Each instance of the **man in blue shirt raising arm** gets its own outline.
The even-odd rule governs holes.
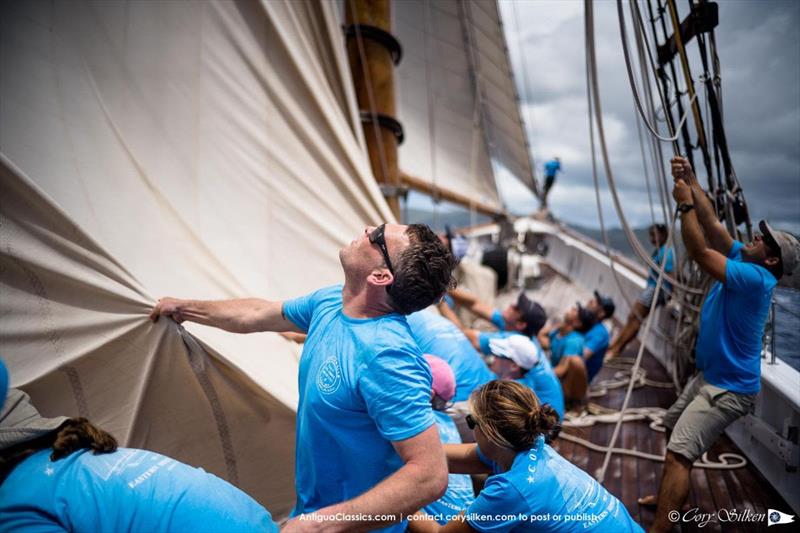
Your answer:
[[[762,233],[747,245],[732,239],[717,219],[711,204],[696,179],[689,163],[685,158],[677,157],[672,160],[672,173],[676,183],[673,192],[680,213],[682,237],[689,255],[706,272],[716,280],[705,299],[701,313],[699,333],[696,346],[696,364],[699,371],[687,384],[680,396],[667,412],[663,421],[669,436],[662,479],[658,494],[656,518],[651,531],[671,531],[673,526],[668,517],[671,511],[680,510],[689,492],[690,472],[694,461],[702,455],[731,423],[749,412],[760,389],[761,341],[773,289],[782,276],[791,274],[798,262],[800,247],[797,240],[787,233],[773,230],[763,219],[759,225]],[[651,496],[639,501],[644,504],[656,503]]]
[[[262,331],[308,332],[299,367],[299,397],[296,440],[296,481],[297,501],[292,520],[283,531],[367,531],[395,524],[391,531],[404,531],[403,516],[441,497],[447,486],[447,467],[430,403],[431,371],[414,341],[404,316],[437,302],[454,283],[451,272],[455,264],[451,255],[428,226],[387,224],[368,228],[339,253],[345,280],[344,285],[324,288],[306,296],[284,302],[249,299],[214,301],[160,299],[152,313],[153,318],[167,314],[179,322],[189,320],[239,333]]]

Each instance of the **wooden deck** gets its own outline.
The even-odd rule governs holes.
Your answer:
[[[721,470],[693,469],[690,492],[685,510],[697,508],[696,517],[701,513],[716,513],[721,509],[766,514],[769,507],[787,512],[791,508],[785,501],[751,464],[735,470]],[[610,462],[604,486],[622,501],[634,519],[647,530],[653,522],[655,512],[638,505],[637,498],[657,493],[663,464],[639,458],[615,455]],[[665,435],[649,428],[647,421],[624,423],[616,446],[662,455],[665,450]],[[602,464],[604,454],[588,450],[583,446],[559,439],[554,446],[564,457],[594,476]],[[669,407],[676,399],[675,390],[645,386],[634,390],[628,407]],[[766,521],[723,523],[717,520],[701,527],[699,522],[681,523],[677,529],[682,532],[751,531],[767,530]],[[608,445],[613,431],[613,424],[597,424],[586,428],[565,428],[564,432],[575,435],[600,445]],[[643,365],[650,379],[669,382],[667,372],[651,354],[645,354]],[[596,403],[614,409],[620,409],[624,400],[625,388],[610,390],[606,396],[592,399]],[[709,451],[710,460],[715,460],[721,452],[742,452],[724,435]],[[603,368],[596,380],[611,378],[615,370]],[[638,347],[635,342],[629,346],[627,356],[634,357]]]

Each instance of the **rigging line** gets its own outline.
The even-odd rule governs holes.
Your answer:
[[[638,120],[635,120],[637,131],[637,135],[639,143],[640,153],[642,160],[643,167],[648,200],[648,204],[650,212],[652,225],[656,225],[655,213],[650,182],[650,178],[648,169],[647,160],[644,149],[644,143],[641,130],[641,126]]]
[[[535,130],[534,123],[531,116],[531,112],[528,106],[524,104],[528,102],[530,91],[529,69],[527,69],[524,54],[524,49],[522,37],[519,28],[519,16],[517,12],[517,2],[512,2],[512,6],[514,17],[514,27],[517,38],[518,54],[522,69],[523,77],[523,103],[526,112],[523,113],[523,117],[527,115],[527,120],[525,124]],[[535,160],[530,142],[528,145],[528,149],[531,166],[532,180],[537,184]]]
[[[605,227],[600,196],[599,180],[597,174],[594,127],[592,100],[591,79],[589,69],[589,61],[587,56],[585,61],[586,67],[586,80],[587,102],[589,126],[589,138],[592,163],[592,173],[595,190],[595,195],[601,232],[606,251],[613,277],[620,293],[628,306],[629,309],[633,309],[633,304],[623,289],[615,264],[614,254],[612,254],[607,233]],[[588,55],[588,49],[585,53]]]
[[[668,126],[670,130],[670,137],[661,136],[658,132],[648,121],[644,113],[632,70],[627,41],[626,25],[624,19],[624,15],[621,0],[617,0],[617,6],[621,40],[629,83],[632,91],[635,104],[643,123],[653,136],[662,141],[673,143],[673,150],[676,154],[681,153],[676,141],[677,141],[680,135],[680,129],[687,119],[689,114],[688,110],[684,113],[675,130]],[[696,94],[693,94],[690,100],[690,106],[696,99]]]
[[[650,51],[644,24],[639,9],[638,0],[633,0],[630,4],[631,16],[634,23],[634,33],[639,59],[639,69],[642,77],[645,90],[645,100],[651,117],[655,119],[656,113],[652,97],[652,89],[647,71],[646,57],[652,61],[652,57],[644,50]],[[664,222],[666,224],[669,218],[668,213],[672,210],[671,197],[668,192],[668,185],[661,146],[655,139],[651,137],[651,150],[655,154],[656,166],[655,170],[658,176],[656,183],[659,194]],[[676,247],[674,251],[676,263],[680,264],[681,257]],[[681,270],[676,270],[676,277],[680,279]],[[674,339],[671,344],[675,347]],[[639,129],[638,120],[636,129]],[[663,96],[660,91],[659,96]]]
[[[427,95],[429,135],[429,144],[428,148],[430,153],[431,179],[434,191],[438,190],[436,186],[437,184],[437,177],[435,123],[436,109],[435,102],[436,96],[432,86],[431,62],[429,56],[430,45],[429,41],[432,30],[430,18],[430,0],[425,0],[425,18],[424,49],[425,71]],[[433,225],[435,229],[438,224],[440,202],[437,195],[433,195]]]
[[[630,379],[626,393],[615,428],[608,446],[601,469],[598,476],[598,482],[603,483],[607,469],[609,463],[620,431],[623,420],[623,414],[626,410],[635,384],[635,379]],[[669,254],[664,252],[661,263],[661,267],[654,291],[653,301],[651,303],[642,339],[646,339],[649,333],[655,314],[655,309],[658,303],[658,297],[661,290],[665,271],[664,268]],[[635,376],[640,369],[641,361],[645,347],[645,343],[641,342],[637,356],[631,371],[631,375]],[[677,213],[677,209],[672,218],[667,237],[667,244],[671,246]]]
[[[591,56],[591,77],[594,81],[592,85],[594,96],[594,110],[598,124],[598,130],[603,156],[605,171],[613,201],[624,230],[627,237],[637,255],[651,268],[660,273],[660,268],[645,251],[627,222],[616,189],[614,177],[609,162],[604,133],[602,126],[602,115],[599,97],[599,89],[596,82],[597,78],[596,65],[594,58],[594,51],[593,28],[591,34],[592,39],[587,41],[587,56]],[[704,293],[692,287],[683,284],[668,274],[665,274],[666,278],[673,286],[677,286],[688,292],[700,294]]]
[[[644,170],[644,181],[647,188],[647,198],[650,209],[650,220],[651,224],[656,224],[656,214],[653,205],[653,196],[650,185],[650,173],[648,172],[647,157],[645,156],[644,139],[642,136],[642,127],[636,117],[636,108],[633,112],[636,125],[636,135],[639,140],[639,151],[642,157],[642,166]],[[648,104],[652,105],[649,92],[649,87],[647,84],[647,78],[643,64],[643,52],[641,39],[636,39],[636,50],[639,56],[639,73],[645,87],[645,96]],[[664,219],[666,222],[666,209],[664,205],[664,198],[659,187],[659,202],[664,213]],[[652,153],[652,143],[650,143],[647,149],[651,152],[650,163],[653,164],[655,160],[655,154]],[[654,173],[658,172],[657,168],[653,168]]]
[[[674,32],[673,35],[680,60],[690,100],[689,104],[693,112],[695,128],[697,133],[697,144],[701,150],[709,184],[709,188],[713,187],[712,172],[708,150],[706,134],[699,108],[694,97],[696,96],[689,63],[688,58],[681,34],[681,27],[676,6],[674,0],[666,0],[671,19]]]
[[[652,96],[653,92],[647,68],[647,60],[653,60],[649,55],[650,48],[646,32],[639,8],[638,0],[630,2],[631,15],[635,22],[634,30],[639,58],[639,66],[645,92],[645,100],[652,120],[658,122],[657,115]],[[651,154],[654,154],[655,166],[655,172],[659,178],[656,182],[660,198],[664,223],[668,220],[668,213],[671,209],[670,196],[667,191],[668,187],[664,167],[663,153],[660,144],[656,139],[650,138],[650,144]],[[657,91],[660,87],[657,78],[657,72],[653,72]],[[665,122],[671,125],[672,117],[669,112],[669,122],[667,122],[667,113],[665,112]],[[659,90],[660,98],[662,94]]]
[[[366,86],[370,113],[373,130],[378,146],[379,163],[380,163],[384,181],[390,179],[387,160],[379,123],[377,109],[371,76],[367,65],[365,49],[363,39],[360,28],[360,21],[356,21],[354,25],[357,47],[364,76],[366,80]],[[355,4],[355,0],[349,0],[351,10],[355,19],[357,11]],[[390,184],[395,185],[395,183]]]
[[[591,73],[594,104],[594,109],[598,126],[598,131],[607,177],[611,186],[611,174],[604,134],[602,126],[602,113],[600,108],[599,95],[597,84],[596,62],[594,44],[594,28],[592,0],[584,0],[585,10],[585,24],[587,59]],[[669,253],[664,253],[662,259],[651,305],[642,338],[647,338],[655,315],[655,308],[658,302],[658,298],[665,275],[665,266]],[[623,418],[621,414],[615,427],[600,471],[597,478],[599,482],[603,482],[611,456],[620,431]],[[631,371],[631,375],[636,375],[640,366],[646,343],[641,343],[637,356]],[[635,380],[631,380],[628,386],[621,410],[623,414],[629,403]],[[667,237],[667,246],[671,245],[677,212],[676,211],[670,224]]]
[[[656,69],[655,65],[655,61],[652,56],[651,51],[658,43],[658,32],[656,26],[656,21],[660,22],[660,25],[666,42],[668,38],[668,33],[664,13],[665,11],[661,4],[661,0],[656,0],[656,4],[659,14],[657,18],[653,16],[652,5],[651,1],[647,0],[647,6],[653,34],[653,48],[647,47],[651,65],[661,82],[660,87],[663,85],[663,92],[667,91],[667,81],[670,79],[662,68]],[[680,96],[681,94],[678,86],[676,69],[673,60],[668,62],[671,75],[671,84],[675,93],[676,104],[679,115],[683,112],[683,104]],[[684,127],[680,128],[686,155],[694,169],[694,159],[688,125],[684,125]],[[638,10],[638,4],[636,5],[639,24],[643,25],[641,14]],[[665,108],[665,114],[672,118],[671,107]],[[662,93],[661,98],[662,102],[666,101]]]

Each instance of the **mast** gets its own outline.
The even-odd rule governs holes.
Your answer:
[[[403,192],[398,165],[398,146],[403,140],[403,129],[395,114],[394,68],[400,61],[402,54],[400,44],[391,33],[391,0],[345,0],[345,14],[348,57],[365,137],[372,172],[397,220],[401,220],[399,199]]]

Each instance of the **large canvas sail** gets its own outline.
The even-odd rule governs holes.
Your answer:
[[[10,367],[13,385],[26,389],[45,414],[85,415],[117,436],[123,444],[153,449],[204,468],[239,485],[279,516],[286,514],[294,499],[292,478],[298,349],[275,334],[235,335],[192,324],[185,329],[166,319],[153,326],[146,316],[156,297],[167,295],[208,299],[250,296],[284,299],[342,280],[336,251],[367,224],[393,218],[371,177],[363,147],[340,29],[331,3],[294,1],[58,2],[2,2],[0,18],[0,354]]]
[[[404,125],[407,140],[399,150],[401,171],[495,207],[501,206],[495,181],[500,165],[536,192],[529,154],[497,4],[494,0],[475,0],[467,2],[459,0],[410,0],[394,3],[395,32],[403,46],[404,56],[398,68],[398,117]]]

